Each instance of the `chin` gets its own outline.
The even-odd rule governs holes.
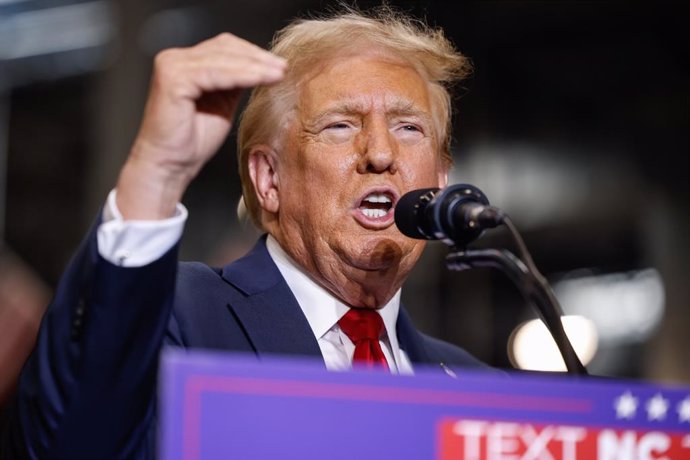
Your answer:
[[[369,271],[386,271],[390,269],[397,269],[413,248],[404,241],[400,241],[405,237],[393,238],[380,235],[372,235],[370,236],[358,239],[351,252],[351,262],[354,267]]]

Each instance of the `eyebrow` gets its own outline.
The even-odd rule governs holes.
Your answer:
[[[355,100],[345,100],[336,103],[312,117],[313,122],[317,122],[328,116],[340,114],[345,115],[354,115],[367,113],[369,105]],[[391,103],[386,103],[386,113],[399,116],[412,116],[420,118],[426,122],[432,122],[431,116],[422,110],[415,108],[414,103],[409,100],[403,100],[397,99]]]

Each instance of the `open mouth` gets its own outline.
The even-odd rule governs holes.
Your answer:
[[[384,193],[373,193],[366,196],[362,201],[359,208],[366,217],[373,218],[380,218],[385,216],[393,208],[393,202],[391,197]]]
[[[367,194],[360,202],[358,208],[359,213],[368,221],[377,222],[384,222],[392,218],[395,199],[395,197],[391,192],[385,191],[377,191]]]

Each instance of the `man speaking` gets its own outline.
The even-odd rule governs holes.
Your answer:
[[[393,211],[400,196],[414,189],[445,186],[450,162],[450,85],[467,74],[470,64],[441,33],[387,9],[368,15],[350,11],[329,18],[296,21],[277,34],[270,52],[226,33],[189,48],[165,50],[157,56],[143,121],[124,167],[96,225],[69,266],[43,322],[37,346],[23,372],[11,430],[5,440],[9,455],[37,458],[149,458],[155,455],[155,392],[158,357],[162,345],[239,351],[258,355],[293,354],[319,357],[330,371],[351,368],[353,361],[399,373],[411,373],[417,365],[482,366],[463,350],[417,332],[400,305],[400,288],[423,251],[424,242],[404,237],[394,224]],[[176,252],[187,212],[179,203],[187,187],[229,134],[242,89],[254,88],[239,125],[238,153],[244,200],[252,220],[267,233],[245,257],[218,270],[196,263],[177,264]]]

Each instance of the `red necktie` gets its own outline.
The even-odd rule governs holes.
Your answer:
[[[340,319],[338,323],[340,327],[355,345],[353,361],[359,363],[365,363],[366,367],[370,368],[381,366],[386,369],[389,369],[388,364],[379,343],[379,339],[383,334],[385,329],[382,318],[375,310],[364,308],[352,308]]]

